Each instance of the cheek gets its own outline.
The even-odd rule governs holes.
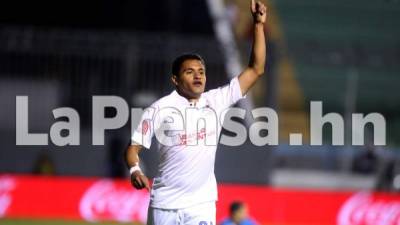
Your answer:
[[[190,84],[190,80],[187,78],[181,78],[180,83],[185,86],[188,86]]]

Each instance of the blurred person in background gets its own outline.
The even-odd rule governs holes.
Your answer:
[[[352,166],[352,170],[357,173],[364,174],[371,174],[376,173],[378,161],[379,160],[374,146],[372,145],[366,145],[364,150],[356,153],[356,154],[353,160]]]
[[[132,138],[132,144],[128,147],[125,157],[126,163],[130,170],[132,185],[138,189],[150,189],[148,178],[144,175],[139,166],[139,153],[142,148],[150,148],[152,137],[160,131],[170,139],[171,143],[165,144],[162,139],[157,139],[160,156],[158,167],[158,173],[154,179],[151,189],[147,224],[152,225],[216,225],[216,212],[217,188],[214,170],[215,155],[217,147],[216,143],[208,146],[203,139],[208,138],[217,140],[221,131],[221,126],[211,127],[217,121],[222,121],[217,118],[225,110],[243,98],[264,72],[266,56],[266,46],[264,30],[264,25],[266,21],[267,9],[263,3],[252,0],[250,6],[253,19],[254,41],[248,66],[237,76],[231,80],[229,84],[219,88],[204,92],[206,81],[206,68],[204,60],[198,54],[185,54],[176,58],[173,63],[171,80],[176,90],[152,104],[144,113],[138,127],[134,132]],[[186,131],[181,129],[181,122],[196,123],[198,119],[204,119],[204,128],[199,130],[197,126],[190,126],[195,128]],[[199,110],[194,111],[192,120],[186,120],[182,118],[190,108]]]
[[[47,175],[45,176],[55,175],[56,173],[55,166],[53,161],[49,155],[45,153],[42,153],[38,158],[34,165],[33,172],[33,174],[38,175]]]
[[[257,225],[257,223],[251,219],[249,218],[248,211],[246,204],[240,201],[235,201],[230,204],[229,213],[229,218],[225,219],[220,225]]]
[[[382,162],[377,174],[376,189],[377,191],[390,192],[400,192],[400,159],[392,157],[392,158],[386,157],[388,158],[385,158],[381,159]]]

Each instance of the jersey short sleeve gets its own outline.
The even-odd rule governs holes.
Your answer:
[[[156,107],[152,106],[153,107],[150,107],[145,110],[137,127],[134,131],[131,140],[132,144],[138,144],[143,146],[148,149],[150,148],[151,144],[152,138],[154,135],[154,116],[156,111]]]
[[[235,77],[226,85],[219,88],[215,89],[209,91],[210,97],[214,99],[216,104],[216,106],[223,108],[227,108],[231,106],[241,99],[246,97],[242,94],[239,82],[238,77]]]

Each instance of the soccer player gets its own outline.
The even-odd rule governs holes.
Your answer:
[[[152,137],[156,136],[158,149],[160,156],[157,174],[153,181],[150,194],[150,203],[148,213],[148,225],[215,225],[217,192],[217,186],[214,171],[216,144],[207,144],[208,140],[218,140],[221,129],[220,123],[214,127],[215,115],[219,116],[228,108],[244,97],[249,90],[264,72],[266,53],[264,26],[266,20],[267,8],[263,3],[252,0],[250,9],[254,20],[254,39],[249,63],[242,73],[233,79],[225,86],[205,92],[206,76],[206,66],[204,61],[199,55],[193,54],[182,55],[175,59],[172,66],[172,75],[171,80],[176,89],[170,94],[156,101],[145,111],[137,128],[132,134],[132,143],[127,149],[125,158],[130,171],[132,185],[138,189],[150,189],[148,178],[141,171],[139,165],[139,153],[142,148],[150,148]]]

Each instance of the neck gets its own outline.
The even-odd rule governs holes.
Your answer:
[[[200,98],[200,96],[193,96],[186,93],[178,89],[175,90],[178,92],[179,96],[180,95],[188,100],[189,102],[194,103],[198,102]]]

